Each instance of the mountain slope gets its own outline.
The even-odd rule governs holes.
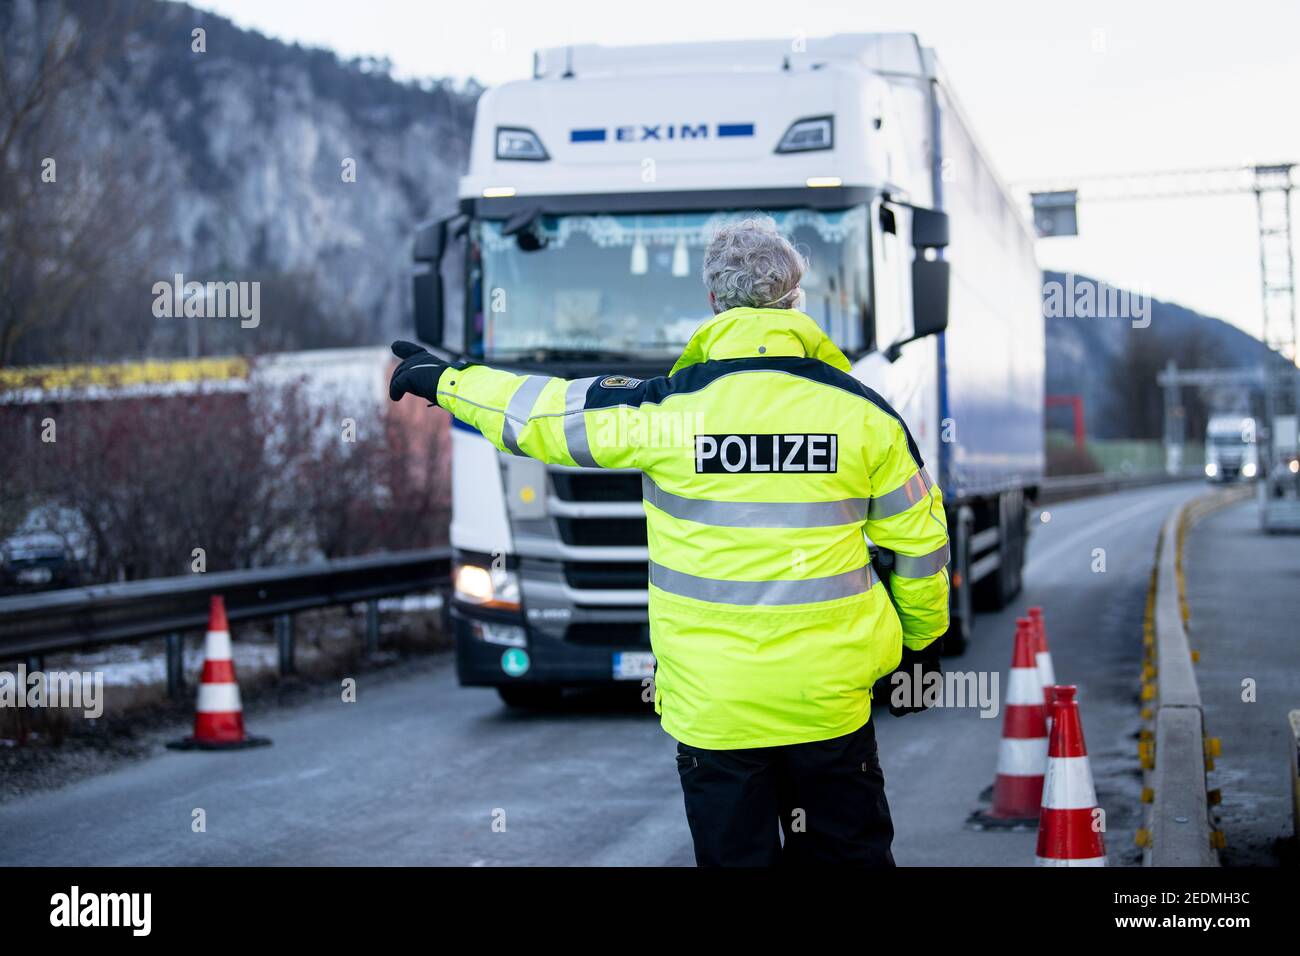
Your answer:
[[[1151,299],[1149,326],[1136,328],[1129,318],[1046,317],[1046,393],[1051,394],[1077,394],[1083,397],[1088,435],[1094,438],[1159,438],[1163,417],[1163,398],[1154,376],[1171,358],[1182,368],[1252,366],[1265,361],[1272,353],[1258,340],[1233,325],[1176,304]],[[1190,434],[1198,434],[1208,405],[1232,397],[1205,395],[1186,389]],[[1043,283],[1066,285],[1066,274],[1046,270]],[[1075,274],[1074,287],[1100,281]],[[1068,423],[1052,414],[1048,425],[1068,428]]]
[[[77,233],[92,209],[112,205],[118,212],[92,221],[99,234],[79,248],[67,242],[57,252],[90,264],[90,247],[111,244],[130,252],[59,320],[48,316],[38,335],[26,334],[9,361],[104,357],[107,354],[250,351],[382,341],[407,324],[410,237],[414,224],[454,200],[456,179],[465,166],[477,87],[396,83],[374,62],[343,62],[330,52],[281,43],[184,4],[139,0],[73,0],[62,23],[55,4],[15,0],[0,7],[6,77],[19,90],[40,73],[42,47],[72,38],[71,66],[56,78],[54,95],[28,116],[6,158],[7,171],[39,169],[43,156],[60,160],[59,180],[15,201],[46,233]],[[220,319],[203,319],[194,330],[186,322],[154,318],[152,286],[179,273],[191,281],[261,281],[261,322],[256,330]],[[194,29],[203,29],[204,51],[195,51]]]

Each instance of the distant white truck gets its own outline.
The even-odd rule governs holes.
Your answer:
[[[1044,359],[1041,279],[1031,231],[978,144],[933,53],[910,34],[858,34],[809,39],[796,50],[787,39],[623,47],[578,46],[540,51],[532,78],[490,89],[480,99],[457,214],[421,225],[415,237],[415,326],[419,338],[442,354],[542,375],[576,378],[614,372],[643,377],[666,374],[694,330],[710,316],[700,276],[702,253],[719,222],[762,211],[809,257],[805,310],[850,358],[853,375],[880,393],[904,416],[945,499],[952,538],[952,622],[946,646],[957,651],[971,632],[973,600],[1001,607],[1019,592],[1030,508],[1043,472]],[[652,668],[647,620],[647,537],[639,474],[549,465],[500,452],[470,428],[454,422],[452,541],[457,579],[453,612],[460,682],[498,688],[508,702],[528,703],[565,686],[647,678]]]
[[[1240,414],[1218,414],[1211,417],[1207,425],[1205,445],[1205,474],[1208,481],[1225,483],[1241,480],[1252,480],[1258,477],[1260,465],[1255,418]]]

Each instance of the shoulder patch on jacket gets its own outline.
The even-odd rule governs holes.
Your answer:
[[[610,375],[601,380],[599,383],[602,388],[616,388],[629,389],[638,387],[642,384],[642,380],[622,375]]]

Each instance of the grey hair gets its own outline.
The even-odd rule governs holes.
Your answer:
[[[703,280],[707,289],[713,293],[718,311],[741,307],[792,308],[796,301],[800,282],[807,267],[804,257],[779,233],[773,220],[766,216],[749,218],[726,224],[719,228],[706,250],[703,263]]]

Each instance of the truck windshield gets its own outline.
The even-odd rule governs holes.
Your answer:
[[[502,221],[483,220],[474,224],[472,261],[479,265],[473,284],[478,291],[468,346],[470,354],[490,360],[528,359],[600,360],[622,358],[662,362],[675,358],[698,326],[712,315],[701,280],[702,254],[717,227],[742,213],[685,212],[681,213],[542,215],[529,225],[522,243],[517,235],[504,235]],[[767,212],[810,263],[802,284],[806,294],[805,310],[847,353],[861,350],[867,340],[868,264],[866,206],[840,210],[791,209]]]

